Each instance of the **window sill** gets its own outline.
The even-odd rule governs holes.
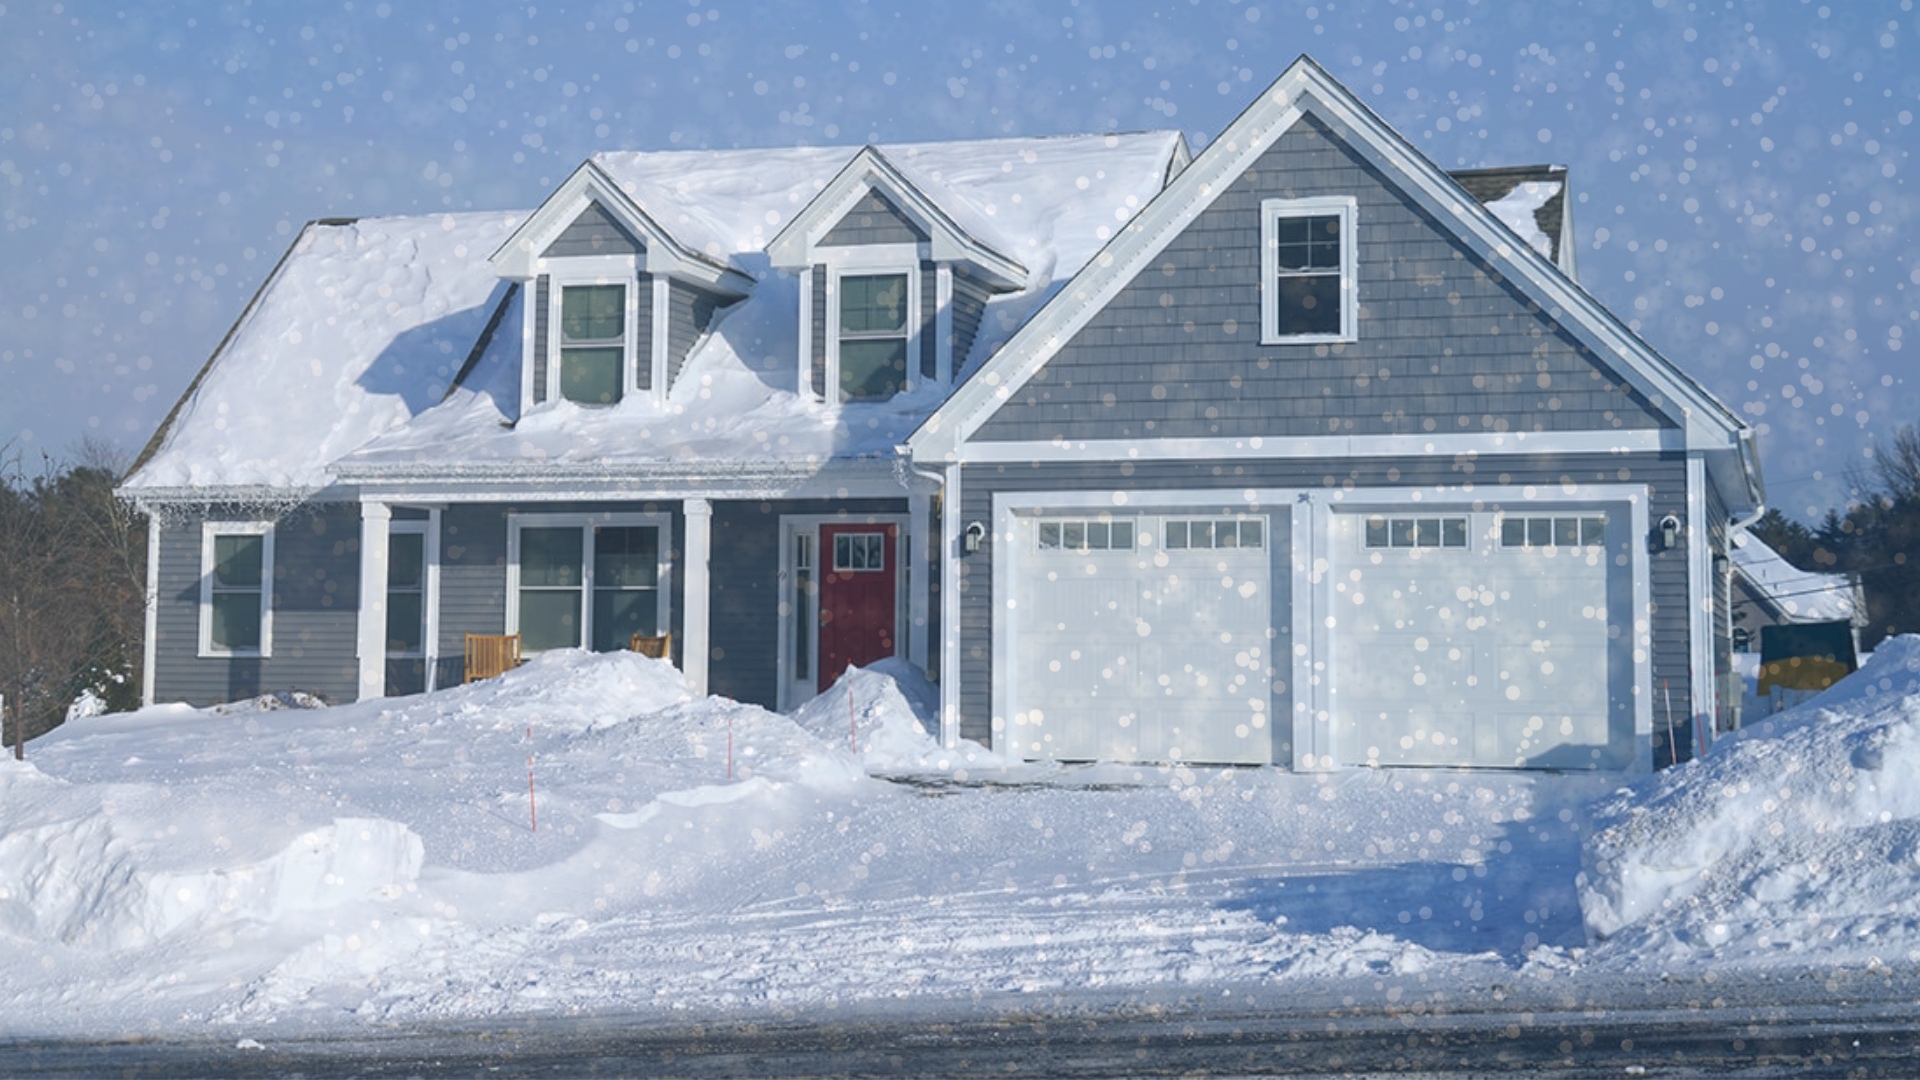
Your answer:
[[[1331,344],[1352,344],[1358,341],[1357,335],[1328,334],[1263,336],[1260,345],[1308,345]]]

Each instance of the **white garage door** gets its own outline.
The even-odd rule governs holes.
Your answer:
[[[1627,635],[1608,626],[1627,621],[1622,591],[1628,571],[1612,566],[1626,541],[1624,529],[1596,510],[1572,510],[1513,515],[1441,512],[1334,515],[1334,714],[1337,757],[1349,764],[1454,765],[1567,768],[1624,767],[1632,751],[1630,685],[1619,686]]]
[[[1014,596],[1009,732],[1014,753],[1027,759],[1265,763],[1272,761],[1270,538],[1265,517],[1043,515],[1018,519],[1012,565]]]

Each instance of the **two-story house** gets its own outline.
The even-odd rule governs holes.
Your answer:
[[[122,490],[152,512],[147,698],[207,702],[296,687],[341,701],[458,683],[465,634],[519,633],[524,650],[623,648],[633,633],[668,632],[691,687],[781,709],[805,702],[851,665],[896,655],[923,667],[942,689],[941,737],[976,739],[1024,758],[1253,763],[1316,769],[1369,764],[1631,769],[1666,761],[1719,713],[1716,675],[1726,670],[1725,543],[1762,500],[1751,430],[1575,283],[1567,173],[1554,167],[1443,172],[1313,62],[1302,58],[1196,157],[1172,131],[869,147],[596,154],[532,212],[313,221],[300,234],[143,453]]]

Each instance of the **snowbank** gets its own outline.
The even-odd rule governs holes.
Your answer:
[[[1920,783],[1920,637],[1905,636],[1882,643],[1865,667],[1807,703],[1717,742],[1707,757],[1626,788],[1599,808],[1580,887],[1586,926],[1605,943],[1597,955],[1612,961],[1807,963],[1811,954],[1832,962],[1920,961]]]
[[[94,1036],[202,1031],[210,1021],[251,1039],[268,1024],[351,1024],[589,1011],[761,1015],[899,1000],[975,1002],[979,995],[1092,995],[1123,1002],[1147,994],[1289,995],[1309,981],[1509,978],[1516,968],[1550,970],[1583,941],[1573,889],[1583,780],[1425,771],[1294,775],[1281,770],[1033,766],[1003,761],[978,745],[938,746],[931,688],[904,664],[853,670],[792,718],[721,698],[691,699],[671,665],[632,654],[549,653],[502,677],[427,695],[329,708],[276,697],[205,710],[173,706],[78,720],[30,745],[28,764],[0,763],[0,1009],[12,1034],[76,1029]]]

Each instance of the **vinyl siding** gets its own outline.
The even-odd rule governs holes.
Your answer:
[[[881,192],[871,189],[820,241],[821,246],[841,246],[924,242],[929,239],[928,235],[908,218]]]
[[[636,294],[636,341],[632,355],[636,370],[637,388],[643,391],[652,390],[653,290],[653,275],[645,271],[637,273]]]
[[[938,374],[938,347],[936,321],[938,309],[938,278],[936,264],[929,261],[920,263],[921,279],[921,288],[919,340],[920,349],[919,378],[932,381]]]
[[[281,516],[275,523],[270,657],[262,658],[199,657],[198,653],[203,520],[257,520],[256,516],[227,507],[206,515],[182,515],[160,529],[155,664],[155,699],[203,706],[284,691],[303,691],[337,704],[357,697],[357,631],[359,520],[356,504],[306,504]]]
[[[965,276],[957,268],[953,278],[952,298],[953,368],[956,374],[962,373],[982,324],[989,295],[985,289]]]
[[[597,203],[591,203],[548,247],[542,255],[547,258],[585,256],[643,254],[646,246]]]
[[[1224,506],[1243,507],[1242,492],[1249,488],[1330,490],[1338,487],[1454,489],[1431,497],[1445,500],[1465,482],[1554,485],[1564,483],[1647,483],[1651,521],[1667,513],[1685,514],[1685,455],[1673,454],[1481,457],[1474,461],[1439,458],[1368,459],[1363,461],[1266,460],[971,466],[963,469],[960,520],[992,523],[994,493],[1123,489],[1133,494],[1134,504],[1151,505],[1150,491],[1191,492],[1218,489]],[[954,553],[960,569],[960,701],[962,737],[989,744],[992,737],[992,614],[995,595],[990,542],[974,554]],[[1677,702],[1676,729],[1685,722],[1689,689],[1686,560],[1683,550],[1649,555],[1654,692],[1655,763],[1666,764],[1665,721],[1658,696],[1667,685]],[[1685,731],[1676,731],[1676,741],[1684,745]]]
[[[1662,427],[1662,419],[1566,327],[1549,316],[1331,131],[1310,116],[1297,124],[1233,183],[986,423],[976,440],[1016,440],[1406,434]],[[1261,345],[1261,200],[1346,195],[1357,199],[1358,342],[1332,345]]]

